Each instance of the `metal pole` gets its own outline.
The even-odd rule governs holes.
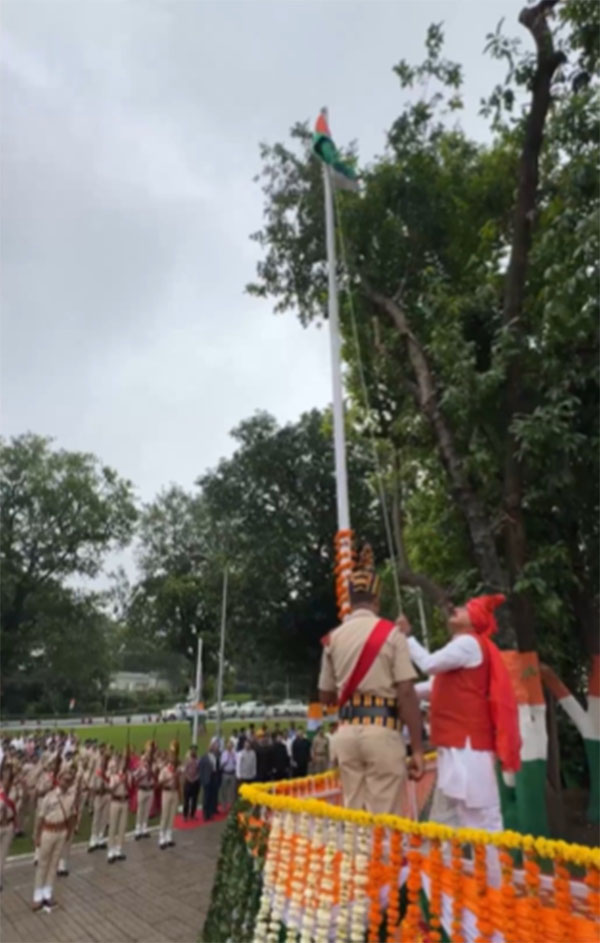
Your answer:
[[[341,366],[341,342],[339,328],[339,319],[336,262],[334,211],[332,184],[329,167],[323,164],[326,234],[326,243],[328,266],[328,313],[330,336],[330,346],[333,398],[334,446],[338,528],[339,531],[350,531],[350,526],[345,435],[343,393]]]
[[[224,570],[223,583],[222,609],[219,660],[218,675],[217,698],[217,736],[221,738],[222,714],[223,679],[224,661],[225,630],[226,622],[227,589],[228,575],[227,566]]]
[[[198,740],[198,707],[201,697],[202,669],[202,640],[199,636],[198,640],[197,653],[196,680],[195,694],[196,700],[196,706],[193,718],[192,743],[197,746]]]

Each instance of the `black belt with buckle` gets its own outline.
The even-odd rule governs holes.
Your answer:
[[[349,703],[344,704],[340,711],[340,720],[357,725],[370,725],[381,726],[391,729],[396,729],[398,725],[398,715],[397,700],[390,698],[385,698],[372,695],[354,695]]]

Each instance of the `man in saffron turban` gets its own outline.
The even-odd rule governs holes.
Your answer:
[[[520,742],[517,704],[508,673],[499,651],[490,638],[497,628],[494,610],[506,600],[503,595],[485,595],[471,599],[463,606],[454,609],[447,621],[451,640],[435,653],[429,653],[410,633],[410,625],[404,616],[397,623],[407,637],[412,662],[431,679],[416,686],[419,696],[430,701],[431,741],[437,749],[437,787],[430,818],[454,827],[466,827],[497,831],[503,828],[496,771],[496,758],[500,761],[504,773],[514,773],[520,768]]]

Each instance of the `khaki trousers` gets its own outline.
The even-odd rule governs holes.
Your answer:
[[[35,878],[34,891],[34,902],[38,902],[52,898],[53,887],[59,859],[68,833],[66,829],[59,831],[50,831],[42,828],[39,850],[39,855]]]
[[[111,800],[110,804],[109,819],[108,848],[108,857],[115,853],[121,853],[124,841],[128,817],[128,809],[129,805],[128,800],[120,801]]]
[[[161,814],[159,840],[171,840],[173,823],[177,809],[178,801],[178,793],[176,790],[170,791],[163,790],[161,797]]]
[[[329,767],[327,756],[322,758],[316,758],[311,762],[312,770],[312,774],[319,774],[323,773],[327,771]]]
[[[228,806],[232,805],[235,800],[236,794],[236,784],[235,773],[225,772],[222,777],[221,794],[221,805]]]
[[[95,795],[93,801],[93,813],[90,837],[90,845],[94,845],[103,842],[106,825],[108,821],[108,817],[110,802],[110,794],[104,794],[102,795]]]
[[[33,823],[32,835],[35,836],[37,832],[37,826],[39,818],[39,814],[44,796],[39,797],[35,797],[35,801]],[[38,862],[39,856],[39,852],[36,847],[34,850],[34,861]]]
[[[58,870],[68,870],[69,860],[73,838],[73,831],[71,831],[65,841],[58,864]]]
[[[360,809],[373,813],[402,814],[402,799],[406,778],[405,749],[401,734],[397,731],[375,726],[342,724],[332,738],[332,751],[338,759],[344,804],[348,808]]]
[[[153,795],[153,789],[138,789],[137,798],[137,809],[135,830],[138,835],[147,832],[149,816]]]
[[[14,834],[14,823],[10,823],[0,827],[0,885],[2,887],[4,866],[7,858],[9,850]]]

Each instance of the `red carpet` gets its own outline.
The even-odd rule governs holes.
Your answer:
[[[205,822],[202,812],[200,811],[196,813],[196,818],[193,820],[184,820],[182,815],[178,813],[174,820],[174,828],[178,830],[190,830],[210,823],[224,820],[228,814],[227,812],[220,812],[216,814],[207,822]]]

